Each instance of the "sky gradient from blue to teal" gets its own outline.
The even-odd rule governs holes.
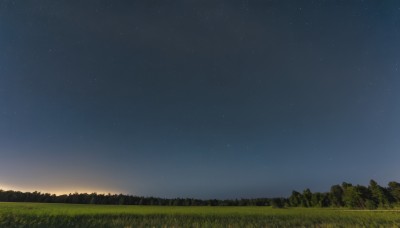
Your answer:
[[[213,198],[229,198],[286,196],[294,189],[301,190],[308,187],[313,191],[328,191],[330,186],[344,181],[366,185],[371,178],[383,185],[400,177],[400,1],[259,1],[253,0],[231,1],[226,0],[148,1],[18,1],[6,0],[0,2],[0,188],[54,192],[94,191],[101,192],[118,192],[147,196]]]

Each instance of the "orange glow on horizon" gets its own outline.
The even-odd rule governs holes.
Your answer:
[[[119,193],[126,194],[119,191],[90,188],[83,188],[85,187],[79,188],[67,188],[69,187],[57,189],[55,188],[45,188],[47,189],[41,188],[31,188],[14,186],[10,185],[0,184],[0,190],[4,190],[5,191],[9,190],[25,192],[32,192],[36,191],[38,192],[59,195],[78,193],[85,193],[92,194],[90,193],[105,194],[109,194],[107,193],[114,194],[121,194]]]

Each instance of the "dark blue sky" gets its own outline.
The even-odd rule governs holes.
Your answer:
[[[344,181],[366,185],[371,177],[383,185],[392,180],[400,180],[400,1],[312,1],[200,0],[170,1],[160,0],[138,1],[56,1],[49,0],[25,1],[2,0],[0,4],[0,189],[35,190],[60,193],[77,191],[118,192],[148,196],[214,198],[267,197],[288,195],[293,189],[301,190],[308,187],[316,191],[328,191],[330,186]]]

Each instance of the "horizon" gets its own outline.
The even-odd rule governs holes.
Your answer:
[[[332,184],[345,182],[365,184],[372,178],[381,184],[400,179],[400,71],[400,1],[278,1],[239,0],[119,1],[93,0],[74,2],[63,0],[14,1],[7,0],[0,3],[0,186],[57,191],[109,191],[169,198],[248,198],[289,195],[292,190],[309,188],[319,192],[329,189]]]
[[[288,198],[293,191],[302,192],[302,190],[309,189],[313,193],[319,192],[323,193],[327,193],[331,190],[329,189],[321,191],[314,191],[308,188],[302,189],[291,189],[290,194],[277,196],[262,196],[246,198],[241,197],[233,198],[207,198],[185,197],[186,196],[180,197],[167,197],[148,195],[141,195],[125,193],[121,192],[101,191],[84,190],[68,191],[55,191],[37,190],[39,189],[33,190],[24,190],[16,188],[10,187],[4,187],[4,185],[0,185],[0,191],[14,191],[26,193],[30,193],[37,192],[43,194],[49,194],[59,196],[63,195],[76,194],[101,194],[108,195],[106,194],[116,195],[120,195],[120,194],[124,195],[142,197],[151,197],[167,199],[182,198],[190,198],[204,200],[214,199],[221,200],[249,199],[265,198],[269,199],[276,198]],[[335,183],[330,186],[341,185],[344,183],[351,184],[354,186],[368,186],[368,184],[352,183],[344,181],[340,183]],[[376,183],[380,186],[386,188],[389,182],[384,185],[381,183]],[[393,180],[391,181],[398,182],[397,180]],[[370,181],[372,180],[374,179],[370,179]]]
[[[130,195],[142,197],[147,197],[170,198],[183,198],[208,199],[218,199],[222,200],[229,199],[237,199],[241,198],[245,199],[258,198],[266,198],[287,197],[294,191],[301,191],[305,189],[309,189],[313,192],[329,192],[330,187],[333,185],[340,185],[345,182],[350,183],[354,185],[358,185],[367,186],[370,180],[375,180],[370,178],[362,182],[354,183],[350,181],[342,181],[328,185],[327,188],[317,189],[310,188],[306,186],[302,188],[292,189],[284,189],[281,194],[272,195],[262,194],[254,196],[246,197],[240,197],[242,196],[234,197],[197,197],[192,194],[174,196],[170,197],[162,194],[158,195],[149,195],[132,193],[115,190],[109,190],[95,189],[89,190],[83,187],[73,188],[66,188],[71,190],[60,189],[54,188],[46,188],[22,187],[5,185],[0,183],[0,190],[7,191],[33,192],[47,193],[58,195],[65,195],[77,193],[81,194],[89,194],[93,193],[102,194],[117,194]],[[385,187],[391,181],[400,182],[400,180],[390,180],[385,183],[377,181],[380,186]]]

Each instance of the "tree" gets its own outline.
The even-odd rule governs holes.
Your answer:
[[[400,203],[400,183],[393,181],[392,181],[388,183],[388,191],[392,199],[392,202],[396,203]]]
[[[312,199],[312,192],[308,188],[304,190],[302,196],[303,196],[302,199],[302,206],[305,207],[311,207],[312,205],[311,201]]]
[[[331,203],[331,205],[336,207],[340,207],[344,206],[343,200],[343,196],[344,192],[341,186],[339,185],[333,185],[330,190],[330,194],[329,195]]]
[[[366,204],[365,204],[367,209],[372,210],[377,209],[378,206],[377,206],[376,202],[370,199],[368,199],[367,201],[366,199]]]
[[[290,197],[289,196],[289,200],[290,206],[297,207],[301,205],[302,200],[302,196],[299,192],[295,191],[292,191],[292,193]]]
[[[316,192],[317,193],[313,193],[312,196],[311,201],[311,205],[314,207],[322,207],[321,203],[323,195],[322,197],[322,193]]]
[[[284,208],[285,203],[283,199],[281,198],[274,198],[271,200],[271,204],[272,208]]]
[[[388,195],[385,190],[385,189],[378,185],[377,182],[371,179],[370,182],[369,187],[368,187],[371,193],[371,201],[372,199],[375,203],[377,205],[380,207],[388,207],[389,205],[389,200]]]
[[[350,208],[356,208],[361,209],[366,207],[365,202],[368,198],[368,190],[366,187],[358,185],[356,186],[350,186],[352,185],[348,186],[344,189],[344,195],[343,199],[346,206]]]
[[[321,207],[329,207],[331,204],[329,196],[329,193],[322,193],[322,198],[320,199],[320,203],[319,201]]]

